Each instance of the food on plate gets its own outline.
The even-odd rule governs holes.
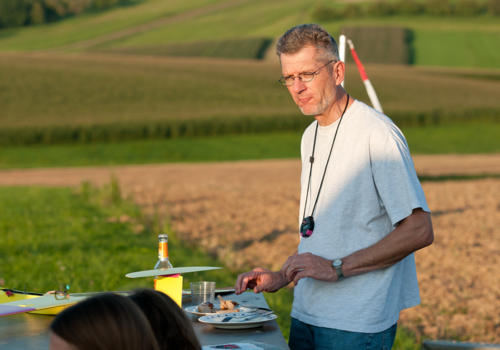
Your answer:
[[[219,294],[218,298],[220,303],[220,310],[232,310],[236,311],[236,309],[235,308],[240,304],[235,301],[229,300],[224,300]]]
[[[200,313],[222,313],[237,312],[241,311],[236,307],[240,304],[235,301],[229,300],[225,300],[220,296],[218,296],[220,304],[220,308],[216,308],[213,303],[209,302],[205,302],[197,306],[197,311]]]
[[[198,312],[203,313],[214,313],[215,311],[213,303],[209,302],[205,302],[197,306]]]

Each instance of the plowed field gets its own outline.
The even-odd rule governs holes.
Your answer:
[[[124,192],[135,200],[146,212],[159,214],[170,221],[173,228],[182,239],[203,246],[206,251],[215,254],[229,266],[246,269],[259,265],[278,269],[288,255],[294,252],[297,244],[299,173],[300,163],[296,160],[280,161],[260,161],[200,164],[131,166],[127,167],[17,170],[0,172],[0,185],[79,185],[84,179],[100,184],[110,181],[110,173],[117,176]],[[416,258],[421,290],[422,305],[402,312],[401,323],[418,335],[437,339],[452,338],[480,342],[500,342],[500,179],[493,178],[480,180],[429,182],[422,184],[432,213],[436,239],[433,245],[416,253]],[[500,155],[484,156],[415,156],[416,170],[422,175],[469,174],[500,173]]]

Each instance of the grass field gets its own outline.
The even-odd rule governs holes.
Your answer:
[[[255,0],[253,1],[242,1],[240,5],[220,12],[208,13],[183,23],[168,24],[159,28],[140,34],[131,36],[115,43],[110,43],[108,47],[138,46],[174,42],[182,42],[229,38],[263,36],[273,38],[278,36],[291,26],[300,23],[309,21],[308,11],[313,1],[294,0],[288,1],[280,0],[271,2],[264,0]]]
[[[138,208],[130,202],[122,198],[116,183],[112,181],[100,190],[83,183],[79,191],[67,188],[19,187],[0,187],[0,255],[2,262],[0,269],[0,286],[10,288],[42,293],[51,290],[62,290],[66,284],[70,285],[70,292],[129,290],[136,288],[153,286],[152,279],[127,279],[124,275],[129,272],[153,268],[157,258],[157,233],[161,230],[157,222],[142,217]],[[170,237],[170,257],[174,266],[225,266],[220,262],[209,257],[199,249],[187,246],[166,229]],[[279,324],[287,337],[290,320],[291,292],[285,289],[275,294],[268,294],[266,298],[271,306],[279,315]],[[238,272],[225,269],[184,275],[184,288],[189,288],[190,281],[213,280],[221,287],[234,285]]]
[[[59,22],[32,27],[4,29],[0,31],[0,51],[44,50],[68,45],[85,40],[92,39],[131,27],[157,20],[161,18],[174,16],[184,12],[212,4],[222,2],[222,0],[192,0],[188,1],[178,0],[165,1],[161,0],[148,0],[134,6],[121,7],[99,13],[91,13]]]
[[[1,235],[0,254],[3,263],[0,269],[0,274],[3,284],[8,287],[40,292],[57,289],[69,283],[72,292],[122,289],[132,284],[123,277],[127,271],[140,268],[149,254],[152,266],[155,260],[154,237],[145,233],[135,233],[131,224],[117,221],[111,222],[110,218],[123,215],[137,221],[140,212],[135,208],[119,201],[117,195],[110,192],[103,199],[108,205],[97,205],[81,194],[75,194],[73,190],[65,188],[16,187],[16,188],[0,188],[1,208]]]
[[[427,17],[410,17],[390,16],[392,17],[351,19],[324,23],[325,28],[333,33],[340,33],[341,28],[345,26],[399,26],[411,29],[414,34],[413,43],[415,54],[415,59],[413,63],[418,66],[467,67],[475,67],[500,69],[500,53],[496,48],[500,38],[500,26],[497,18],[484,16],[468,18],[452,17],[445,18]]]
[[[65,145],[1,147],[0,152],[0,168],[6,169],[13,168],[114,165],[177,162],[232,161],[236,160],[257,159],[299,158],[301,132],[293,133],[280,133],[233,135],[214,137],[169,139],[165,140],[142,140],[125,142]],[[497,138],[500,133],[500,124],[473,123],[464,125],[421,127],[408,127],[403,129],[413,154],[435,154],[452,153],[467,154],[500,152],[500,143]]]
[[[425,66],[440,66],[445,65],[451,67],[485,67],[499,69],[500,65],[499,51],[491,43],[500,43],[500,31],[486,31],[442,30],[437,35],[434,29],[420,29],[415,31],[415,64]]]

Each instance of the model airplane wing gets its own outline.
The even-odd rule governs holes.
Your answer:
[[[17,314],[36,310],[35,308],[31,307],[20,306],[10,305],[1,304],[0,307],[0,316],[4,316]]]
[[[42,310],[52,308],[66,307],[86,298],[86,295],[72,296],[70,293],[66,298],[62,299],[56,299],[53,294],[49,294],[22,300],[17,300],[0,304],[0,316],[4,316],[9,315],[26,312]]]
[[[172,275],[190,273],[195,272],[212,270],[221,269],[221,267],[197,266],[193,267],[183,267],[164,269],[158,269],[148,270],[133,272],[126,274],[126,277],[131,278],[151,277],[158,276],[168,276]]]

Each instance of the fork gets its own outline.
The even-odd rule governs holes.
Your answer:
[[[252,315],[248,316],[242,316],[238,315],[228,316],[224,318],[221,322],[228,322],[234,318],[234,319],[238,319],[239,322],[244,322],[261,316],[265,316],[273,313],[273,311],[269,311],[265,312],[262,312],[256,313]]]

